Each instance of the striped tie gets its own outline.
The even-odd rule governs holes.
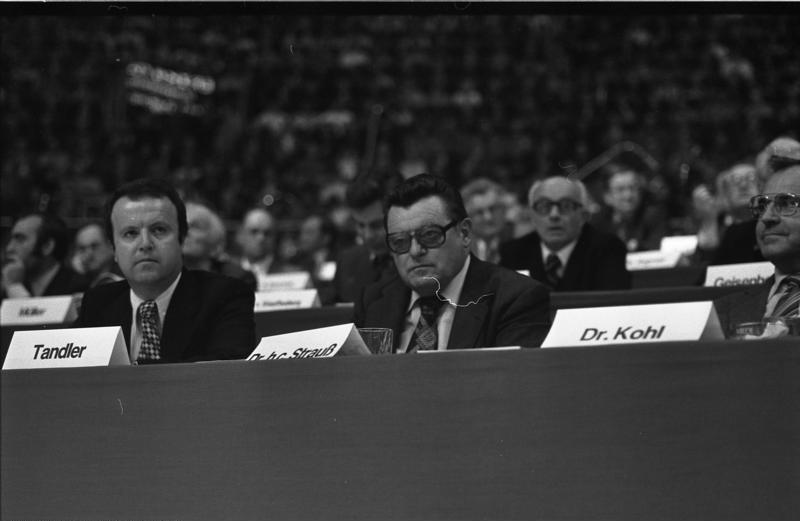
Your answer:
[[[798,316],[800,304],[800,279],[793,277],[787,277],[780,283],[783,289],[783,293],[775,306],[771,315],[774,318],[789,318]]]
[[[141,303],[137,310],[137,321],[139,325],[142,337],[137,363],[145,361],[160,360],[160,340],[158,322],[159,322],[158,309],[155,301],[148,300]]]

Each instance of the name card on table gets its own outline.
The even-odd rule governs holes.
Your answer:
[[[124,365],[131,365],[122,331],[120,326],[87,328],[16,331],[13,335],[6,358],[3,369],[27,369]]]
[[[265,291],[256,293],[254,311],[261,312],[290,309],[299,309],[317,307],[321,305],[317,289],[307,289],[305,290],[283,291]]]
[[[337,355],[370,355],[370,352],[353,323],[345,324],[285,334],[264,337],[248,358],[248,360],[269,360],[311,358],[329,358]]]
[[[258,291],[281,291],[307,289],[312,287],[312,282],[310,272],[299,271],[301,272],[293,272],[265,275],[259,275],[258,280]]]
[[[337,267],[336,262],[334,261],[325,261],[320,267],[317,273],[317,278],[322,281],[331,281],[334,279]]]
[[[691,255],[696,251],[698,243],[698,239],[697,235],[683,235],[679,236],[673,236],[663,237],[660,243],[660,251],[676,251],[682,254]]]
[[[774,267],[771,262],[759,262],[708,266],[704,286],[710,286],[714,287],[719,286],[754,285],[763,284],[774,272]]]
[[[77,316],[77,312],[73,297],[69,295],[62,296],[4,299],[0,305],[0,324],[7,326],[50,324],[58,324],[74,321]]]
[[[720,340],[725,339],[712,301],[696,302],[586,308],[561,309],[557,312],[550,330],[541,347],[555,347],[654,342],[697,340]]]
[[[626,257],[626,266],[629,271],[633,271],[651,269],[672,268],[676,266],[681,256],[681,252],[674,251],[648,250],[650,251],[634,252],[628,253]]]

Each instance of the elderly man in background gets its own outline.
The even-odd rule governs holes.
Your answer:
[[[182,246],[185,267],[192,269],[209,271],[242,280],[255,292],[257,287],[257,281],[254,274],[228,259],[225,252],[226,244],[226,231],[224,223],[220,217],[208,207],[198,202],[187,202],[186,207],[188,231]]]
[[[250,271],[258,278],[270,274],[296,270],[300,268],[289,265],[276,254],[277,244],[277,224],[271,213],[263,207],[257,207],[248,211],[245,215],[237,234],[236,240],[241,252],[240,266],[244,269]]]
[[[513,225],[506,220],[506,206],[504,201],[505,191],[502,186],[486,178],[478,178],[461,187],[461,195],[468,214],[472,222],[473,236],[471,251],[479,259],[494,263],[498,263],[500,259],[499,250],[500,243],[512,238]]]
[[[10,239],[6,245],[4,252],[2,271],[2,298],[22,298],[71,294],[85,291],[89,286],[89,278],[76,272],[64,262],[70,245],[69,229],[61,218],[46,213],[32,213],[19,218],[13,226]]]
[[[528,270],[531,277],[546,284],[554,291],[579,291],[629,289],[631,285],[631,277],[626,268],[626,246],[616,235],[597,230],[587,222],[590,201],[588,193],[582,182],[559,176],[555,176],[533,182],[527,198],[534,212],[535,231],[500,245],[501,265],[516,270]]]
[[[368,285],[355,305],[355,322],[358,327],[382,327],[394,330],[394,352],[404,353],[426,350],[458,349],[517,345],[537,348],[546,336],[549,325],[549,292],[545,286],[510,270],[477,259],[470,252],[472,235],[471,224],[458,191],[442,179],[428,174],[421,174],[408,179],[396,187],[388,197],[385,221],[387,243],[397,269],[396,276]]]

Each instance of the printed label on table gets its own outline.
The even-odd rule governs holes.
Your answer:
[[[681,252],[673,251],[648,250],[650,251],[632,252],[628,253],[626,257],[626,268],[630,271],[653,269],[672,268],[676,266],[681,256]]]
[[[259,275],[258,280],[258,287],[259,291],[281,291],[307,289],[312,287],[311,273],[303,271],[299,272],[294,272],[264,275]]]
[[[131,365],[122,330],[119,326],[108,327],[15,331],[2,369],[28,369],[125,365]]]
[[[727,286],[754,285],[759,285],[765,283],[769,277],[774,274],[774,267],[772,263],[766,261],[762,262],[745,263],[722,265],[708,266],[704,286],[710,287]]]
[[[260,291],[255,294],[254,312],[258,312],[292,309],[302,309],[316,307],[321,307],[317,289],[308,289],[306,290],[282,291]]]
[[[69,295],[62,296],[4,299],[0,305],[0,322],[1,326],[24,325],[59,324],[74,321],[77,316],[76,308],[73,297]]]
[[[285,334],[271,336],[262,338],[259,344],[247,359],[253,361],[310,358],[328,358],[338,355],[370,355],[370,352],[353,323],[345,324]]]

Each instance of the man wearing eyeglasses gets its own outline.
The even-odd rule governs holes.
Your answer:
[[[715,304],[723,329],[731,336],[736,325],[746,322],[761,322],[765,325],[762,337],[769,338],[800,334],[800,279],[800,159],[796,164],[775,172],[767,180],[762,193],[751,199],[750,207],[756,220],[756,240],[763,257],[775,266],[774,276],[769,278],[765,284],[743,290],[719,299]]]
[[[500,245],[501,265],[516,270],[528,270],[532,278],[544,282],[554,291],[580,291],[630,289],[631,279],[626,267],[626,246],[620,239],[609,233],[599,231],[587,223],[589,198],[588,193],[582,182],[559,176],[555,176],[533,182],[527,198],[534,211],[535,231]]]
[[[508,346],[538,347],[546,336],[549,326],[549,293],[546,287],[514,272],[480,260],[469,253],[472,237],[471,223],[458,190],[442,179],[428,174],[421,174],[405,181],[396,187],[387,199],[387,211],[384,220],[387,236],[386,241],[397,270],[397,276],[368,285],[355,304],[355,322],[358,327],[385,327],[394,331],[394,352],[403,353],[431,350]]]

